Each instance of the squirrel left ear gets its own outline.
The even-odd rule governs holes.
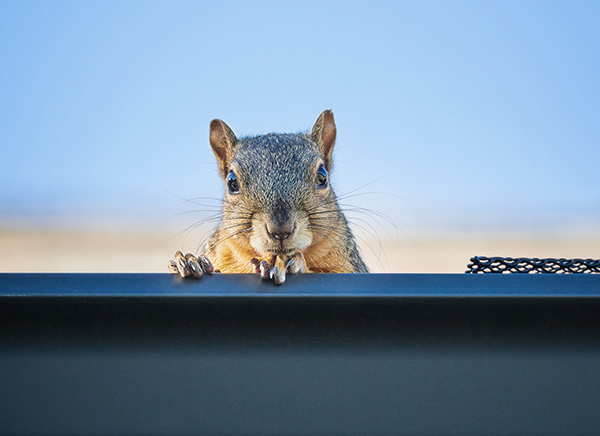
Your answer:
[[[336,127],[332,110],[325,110],[320,114],[313,127],[311,133],[313,139],[319,147],[324,162],[325,168],[329,171],[331,170],[332,162],[332,153],[336,138]]]
[[[210,124],[210,129],[209,140],[214,153],[218,161],[220,174],[224,180],[227,177],[231,163],[234,146],[238,141],[234,133],[224,121],[215,118]]]

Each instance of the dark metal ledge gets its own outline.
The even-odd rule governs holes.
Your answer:
[[[301,274],[290,276],[282,286],[276,286],[272,282],[261,280],[258,275],[242,274],[226,274],[205,276],[200,279],[182,279],[175,275],[163,274],[59,274],[0,274],[0,298],[8,296],[98,297],[102,296],[123,297],[137,296],[142,297],[162,296],[177,297],[189,296],[196,297],[255,297],[304,298],[337,297],[347,299],[359,297],[425,298],[480,297],[600,297],[600,276],[584,274],[576,275],[478,275],[456,274]]]
[[[539,435],[595,435],[600,430],[600,275],[448,275],[444,274],[296,275],[279,287],[251,275],[221,275],[186,281],[166,274],[0,274],[0,434],[79,435],[111,434],[312,435]]]

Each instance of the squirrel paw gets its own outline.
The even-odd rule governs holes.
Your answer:
[[[260,273],[262,278],[266,280],[272,279],[276,285],[280,285],[286,280],[286,273],[293,274],[300,272],[306,272],[306,265],[304,257],[301,253],[297,253],[291,256],[274,256],[268,261],[255,258],[251,259],[251,265],[254,265],[254,273]]]
[[[209,274],[215,272],[213,265],[207,257],[203,255],[196,256],[190,253],[184,255],[181,251],[177,251],[174,255],[175,260],[169,260],[168,267],[170,273],[179,275],[184,278],[191,275],[199,279],[204,273]]]

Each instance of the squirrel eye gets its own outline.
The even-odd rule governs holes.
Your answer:
[[[231,170],[226,179],[228,190],[230,194],[239,194],[240,192],[240,185],[238,180],[234,172],[232,171]]]
[[[322,164],[318,169],[316,177],[315,186],[318,189],[323,189],[327,187],[328,185],[328,174]]]

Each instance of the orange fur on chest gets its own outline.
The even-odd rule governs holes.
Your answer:
[[[217,269],[223,273],[253,273],[253,267],[250,262],[258,254],[253,250],[249,250],[234,243],[228,241],[220,245],[215,249],[206,253],[216,269]]]
[[[306,266],[307,272],[324,273],[349,273],[353,272],[353,268],[348,259],[340,250],[333,246],[329,240],[325,239],[318,243],[312,245],[303,252],[306,262]],[[252,249],[242,246],[234,241],[227,241],[214,249],[206,252],[215,267],[223,273],[253,273],[253,267],[251,264],[251,260],[256,257],[262,260],[261,255]]]

